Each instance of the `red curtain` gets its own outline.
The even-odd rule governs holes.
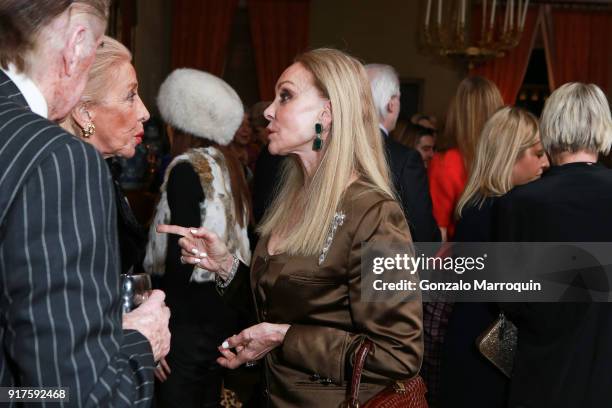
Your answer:
[[[539,14],[539,6],[528,8],[525,23],[524,30],[519,43],[516,47],[507,52],[504,57],[492,59],[478,65],[470,70],[470,75],[477,75],[485,77],[494,82],[499,89],[505,103],[510,105],[514,105],[519,91],[524,79],[535,38],[540,21]],[[474,27],[474,33],[480,33],[481,26],[480,22],[482,16],[480,7],[473,15]],[[498,7],[496,15],[496,27],[503,26],[503,18],[502,7]],[[490,11],[486,11],[489,16]],[[481,38],[479,34],[476,38]]]
[[[254,50],[260,96],[261,100],[267,101],[274,99],[274,86],[281,73],[292,63],[295,56],[301,52],[305,51],[308,45],[310,0],[247,0]]]
[[[233,18],[237,9],[238,0],[173,0],[172,5],[173,11],[172,44],[172,68],[188,67],[203,70],[222,77]]]
[[[549,81],[552,91],[564,83],[576,81],[596,84],[606,91],[609,83],[609,65],[612,52],[611,44],[612,30],[612,12],[600,10],[581,10],[561,8],[553,9],[548,8],[549,16],[545,19],[546,31],[545,29],[548,62],[552,76]]]

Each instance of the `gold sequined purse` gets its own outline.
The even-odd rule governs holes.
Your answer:
[[[518,328],[507,318],[504,313],[500,313],[496,321],[484,332],[476,339],[476,344],[481,354],[491,362],[509,378],[511,377],[517,345]]]

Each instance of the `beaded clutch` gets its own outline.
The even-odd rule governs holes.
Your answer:
[[[484,332],[476,339],[476,344],[482,355],[486,358],[505,374],[509,378],[511,378],[514,361],[517,345],[518,329],[511,321],[507,319],[504,313],[500,313],[498,319]]]

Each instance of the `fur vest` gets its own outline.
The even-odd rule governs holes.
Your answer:
[[[166,188],[169,175],[173,168],[179,163],[186,162],[190,163],[199,178],[205,199],[200,203],[200,225],[217,234],[222,241],[227,245],[229,251],[247,265],[250,264],[251,254],[247,232],[248,219],[246,215],[243,223],[244,227],[240,227],[234,205],[229,173],[223,154],[214,147],[190,149],[184,154],[176,157],[167,168],[161,188],[161,195],[152,224],[149,231],[149,239],[144,264],[144,268],[148,273],[162,276],[165,272],[165,268],[167,248],[167,234],[158,234],[155,229],[158,224],[168,224],[171,220],[167,197]],[[204,269],[195,267],[190,281],[201,282],[214,281],[214,274]]]

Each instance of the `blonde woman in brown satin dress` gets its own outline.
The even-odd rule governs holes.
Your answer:
[[[159,226],[158,231],[182,234],[183,261],[216,272],[219,289],[230,302],[239,302],[240,287],[251,288],[259,323],[226,340],[219,348],[221,365],[232,369],[259,360],[264,365],[267,405],[278,407],[337,407],[345,400],[355,352],[366,337],[374,342],[376,351],[367,357],[359,399],[363,403],[394,380],[411,378],[419,372],[423,352],[421,299],[418,293],[404,303],[391,296],[387,302],[367,302],[361,300],[361,266],[362,242],[391,242],[410,247],[411,239],[407,223],[392,190],[368,80],[361,63],[345,53],[331,49],[317,49],[298,56],[277,81],[275,99],[265,112],[270,133],[269,151],[273,154],[288,155],[277,195],[258,228],[261,238],[253,255],[250,270],[239,263],[217,236],[203,228],[191,229],[174,226]]]

